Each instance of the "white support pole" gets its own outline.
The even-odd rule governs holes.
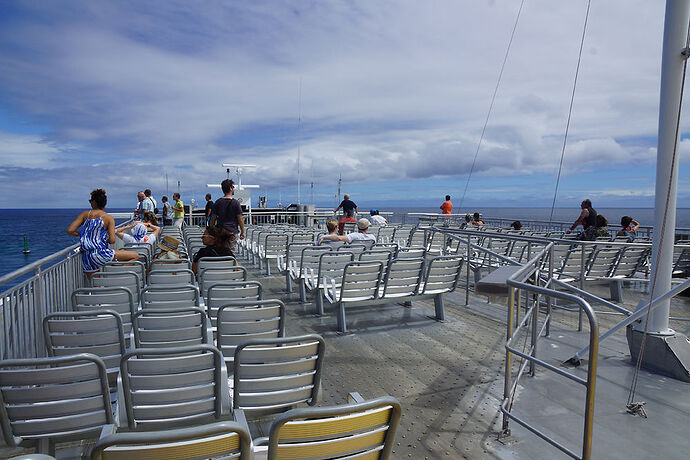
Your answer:
[[[654,296],[658,297],[671,289],[672,266],[675,232],[678,171],[678,155],[674,158],[674,150],[679,140],[678,119],[679,114],[684,61],[683,51],[685,47],[690,17],[690,0],[667,0],[666,6],[662,61],[660,102],[655,199],[655,220],[652,259],[652,275],[650,286],[654,286]],[[655,334],[673,334],[669,328],[670,298],[650,314],[648,332]],[[633,326],[638,330],[644,330],[644,321]]]

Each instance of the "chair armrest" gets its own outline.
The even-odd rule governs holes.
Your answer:
[[[124,393],[122,379],[122,375],[118,372],[117,383],[117,402],[114,417],[115,422],[116,426],[123,427],[128,427],[127,417],[124,398]]]
[[[108,436],[115,434],[117,426],[114,424],[107,424],[103,426],[103,427],[100,434],[99,439],[102,439]]]
[[[261,437],[253,440],[254,445],[257,446],[261,446],[268,445],[269,439],[269,437],[265,436],[267,437]]]
[[[330,276],[324,275],[324,287],[323,285],[324,290],[324,294],[330,304],[334,304],[336,301],[336,280]]]
[[[307,272],[304,280],[305,284],[309,290],[313,290],[316,287],[317,283],[316,276],[315,276],[313,267],[307,267]]]
[[[349,393],[348,394],[348,403],[361,403],[365,401],[364,399],[359,392],[351,392]]]
[[[283,272],[287,269],[286,265],[284,261],[284,256],[281,254],[279,254],[276,259],[276,263],[279,271],[282,272]]]
[[[221,393],[221,414],[226,415],[232,413],[231,390],[228,383],[228,373],[224,358],[221,363],[221,386],[222,384]]]

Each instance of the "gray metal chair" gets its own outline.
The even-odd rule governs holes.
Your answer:
[[[71,312],[60,312],[47,315],[43,320],[44,339],[49,356],[59,357],[83,353],[91,353],[101,358],[106,366],[111,387],[115,387],[121,357],[126,351],[126,343],[123,330],[123,324],[119,314],[111,310],[93,310],[95,311]]]
[[[143,310],[136,313],[133,318],[134,348],[166,348],[211,343],[213,338],[209,336],[209,322],[202,308],[198,307],[192,307],[183,309],[167,309]]]
[[[125,354],[121,360],[119,384],[118,401],[120,420],[120,426],[126,426],[132,430],[166,429],[170,427],[186,426],[222,420],[229,414],[229,392],[227,384],[227,374],[222,355],[218,349],[210,345],[203,344],[183,347],[135,349]]]
[[[140,294],[143,287],[144,280],[140,279],[138,274],[133,271],[121,271],[117,272],[98,272],[93,274],[91,280],[91,286],[104,288],[123,287],[129,289],[132,294],[135,307],[138,307],[140,298]]]
[[[168,267],[163,268],[158,266],[156,269],[150,271],[148,278],[148,284],[151,286],[158,286],[162,285],[171,286],[183,286],[191,284],[193,285],[196,281],[195,276],[191,269],[186,268]]]
[[[236,422],[224,421],[185,428],[171,429],[160,431],[126,432],[111,434],[102,437],[93,448],[90,455],[91,460],[113,460],[125,458],[129,460],[174,459],[179,460],[207,458],[215,458],[248,460],[252,458],[251,441],[250,434],[244,426]]]
[[[298,458],[303,459],[368,458],[385,460],[391,458],[396,433],[401,416],[401,406],[397,399],[388,396],[365,401],[358,398],[359,402],[339,406],[293,409],[277,417],[271,426],[268,441],[268,459]],[[257,440],[257,444],[263,444],[262,440]],[[257,452],[262,447],[256,447]]]
[[[325,345],[323,338],[314,334],[295,337],[250,340],[237,346],[234,356],[233,395],[233,410],[239,409],[248,414],[262,415],[284,411],[297,404],[304,403],[311,405],[316,403],[319,388]]]
[[[55,444],[61,442],[96,437],[104,425],[113,423],[106,367],[101,359],[91,354],[79,354],[69,356],[0,361],[0,424],[5,442],[8,446],[37,447],[40,452],[54,455]]]
[[[210,286],[208,290],[208,295],[206,303],[207,313],[213,327],[216,327],[217,310],[222,306],[234,301],[247,300],[262,300],[262,284],[256,281],[239,281],[237,282],[226,282],[216,283]]]
[[[168,309],[195,307],[200,306],[200,297],[199,288],[190,284],[191,285],[170,287],[168,286],[149,286],[142,291],[142,301],[141,306],[143,310]]]
[[[199,284],[202,296],[206,299],[208,298],[208,287],[216,283],[220,282],[247,281],[247,271],[245,267],[234,265],[229,267],[214,266],[197,269]]]
[[[111,310],[117,312],[122,320],[126,343],[127,342],[131,329],[131,319],[136,309],[137,304],[134,296],[130,289],[123,287],[105,287],[103,288],[82,288],[74,290],[71,296],[72,302],[72,310],[80,312],[99,310]]]
[[[228,369],[233,370],[230,366],[233,360],[236,346],[251,339],[284,337],[285,331],[285,306],[282,301],[275,299],[268,300],[234,301],[220,307],[217,314],[217,326],[216,343],[228,364]]]

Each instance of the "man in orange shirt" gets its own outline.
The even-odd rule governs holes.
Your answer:
[[[446,195],[445,199],[447,200],[441,204],[440,209],[442,210],[442,214],[451,214],[452,209],[453,205],[451,201],[450,200],[450,195]]]

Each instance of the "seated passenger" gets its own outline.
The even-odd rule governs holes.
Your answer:
[[[149,222],[134,222],[134,223],[116,230],[116,235],[126,243],[148,243],[153,244],[161,232],[161,228]],[[126,230],[130,230],[130,234],[124,233]],[[150,229],[154,233],[147,234]]]
[[[477,211],[473,215],[473,219],[470,225],[479,226],[485,225],[483,224],[485,223],[481,220],[480,215]]]
[[[374,235],[366,233],[370,225],[369,219],[363,218],[358,221],[358,232],[354,232],[346,235],[342,235],[330,234],[325,236],[320,239],[319,245],[323,244],[329,241],[341,241],[351,243],[354,241],[370,240],[375,243],[376,239]]]
[[[342,235],[343,233],[344,226],[346,222],[358,222],[356,218],[354,218],[354,212],[353,210],[349,210],[345,212],[345,217],[340,220],[338,226],[338,234]]]
[[[180,255],[178,251],[179,243],[178,239],[170,235],[164,235],[158,243],[158,247],[162,250],[156,257],[156,259],[169,260],[176,260],[180,259]]]
[[[195,274],[197,273],[197,265],[200,258],[205,257],[234,256],[228,245],[229,240],[233,236],[226,229],[214,226],[212,227],[207,227],[202,237],[202,243],[206,245],[198,251],[194,256],[193,260],[192,269]]]
[[[622,229],[617,232],[616,236],[627,236],[631,242],[637,235],[637,232],[639,228],[640,224],[633,219],[632,217],[628,216],[623,216],[621,219],[621,223]]]
[[[596,237],[606,237],[610,238],[611,236],[610,232],[608,228],[608,221],[602,214],[598,214],[596,218]]]
[[[387,220],[384,217],[379,215],[379,211],[376,209],[371,209],[370,212],[370,217],[371,225],[376,226],[387,226],[388,224]]]
[[[465,220],[466,221],[460,224],[460,229],[464,229],[471,225],[472,217],[470,214],[466,214],[464,218]]]
[[[339,234],[337,233],[338,227],[338,221],[334,219],[331,219],[327,220],[326,225],[328,231],[328,235],[334,235],[336,236]],[[320,245],[323,239],[327,235],[323,235],[317,239],[317,245]],[[328,240],[324,243],[332,243],[335,241]]]
[[[521,230],[522,226],[521,222],[519,221],[515,221],[510,224],[511,229],[516,230],[516,231]]]

